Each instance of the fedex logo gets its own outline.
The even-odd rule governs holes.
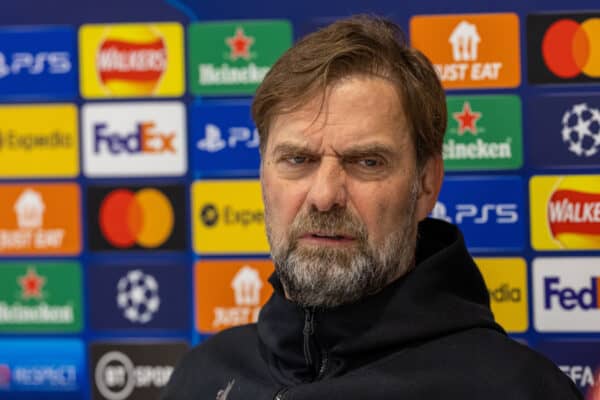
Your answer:
[[[87,103],[82,108],[83,173],[88,177],[171,176],[183,176],[187,170],[187,138],[185,108],[181,102],[130,102],[114,103]]]
[[[52,75],[67,74],[72,70],[71,56],[69,52],[59,51],[50,52],[42,51],[40,52],[22,52],[6,53],[0,52],[0,79],[4,78],[10,75],[18,75],[22,73],[33,75],[39,75],[46,72]]]
[[[157,130],[155,122],[145,121],[136,124],[136,128],[132,132],[121,134],[117,131],[110,131],[107,123],[97,123],[93,125],[94,135],[94,153],[100,153],[103,148],[111,154],[132,153],[160,153],[167,152],[175,154],[176,150],[173,142],[175,137],[175,132],[165,133]]]
[[[596,332],[600,330],[600,257],[542,257],[532,260],[532,273],[534,317],[535,326],[538,331],[561,332]]]
[[[598,290],[600,277],[592,277],[588,286],[577,288],[570,287],[565,285],[561,285],[561,280],[559,276],[544,277],[544,284],[545,300],[544,305],[545,309],[551,309],[554,307],[560,307],[566,310],[571,310],[578,308],[586,310],[599,308],[600,293]]]

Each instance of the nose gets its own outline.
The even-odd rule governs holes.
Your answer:
[[[325,212],[337,207],[345,207],[347,199],[346,174],[337,157],[323,157],[318,167],[314,173],[310,188],[307,197],[308,206],[313,207],[318,211]]]

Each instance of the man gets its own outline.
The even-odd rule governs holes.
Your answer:
[[[360,16],[337,22],[303,39],[279,59],[257,91],[252,113],[261,136],[261,178],[267,231],[276,272],[270,280],[275,293],[262,310],[258,323],[221,332],[189,353],[179,365],[163,395],[165,400],[218,399],[411,399],[580,399],[576,387],[549,361],[509,339],[490,313],[488,292],[457,228],[444,222],[426,219],[437,199],[444,175],[441,148],[447,119],[444,92],[430,62],[419,52],[404,45],[398,26],[379,18]]]

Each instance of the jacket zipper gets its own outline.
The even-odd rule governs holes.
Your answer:
[[[326,369],[328,358],[326,352],[318,347],[317,343],[314,342],[315,326],[314,316],[315,314],[315,310],[310,308],[305,308],[305,322],[303,330],[304,342],[304,354],[306,363],[309,369],[313,371],[315,375],[313,380],[320,380],[323,376]]]
[[[274,400],[284,400],[285,397],[284,396],[287,391],[290,388],[285,387],[277,391],[277,392],[274,397]]]

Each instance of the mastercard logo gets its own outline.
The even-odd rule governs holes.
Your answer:
[[[565,18],[555,22],[548,27],[542,39],[542,55],[545,65],[552,73],[561,78],[570,79],[582,74],[592,78],[600,78],[600,18],[590,18],[582,22],[577,22],[572,19]]]
[[[137,245],[146,248],[154,248],[160,246],[168,240],[172,233],[175,223],[174,211],[170,201],[161,191],[153,188],[145,188],[135,192],[127,189],[118,189],[111,192],[105,197],[100,206],[99,213],[99,228],[105,239],[113,246],[119,248],[128,248]]]

